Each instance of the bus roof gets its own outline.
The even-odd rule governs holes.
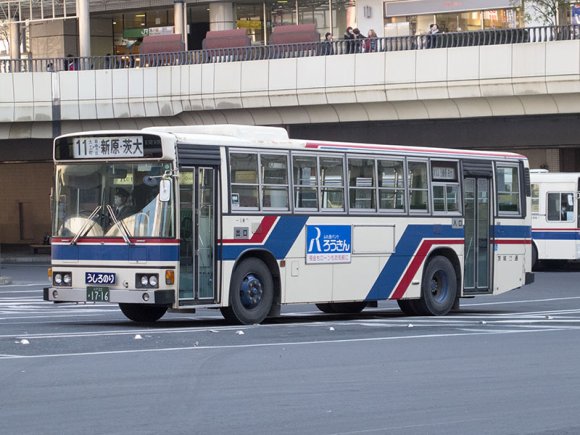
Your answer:
[[[510,152],[496,151],[485,151],[460,149],[414,146],[322,141],[314,140],[290,139],[287,132],[284,128],[227,124],[217,124],[215,125],[203,125],[163,127],[148,127],[141,130],[118,130],[83,132],[67,134],[60,137],[103,135],[123,135],[144,132],[151,134],[172,135],[180,142],[193,144],[198,143],[205,145],[219,145],[262,148],[273,148],[280,147],[292,149],[320,150],[342,152],[373,153],[402,153],[420,156],[438,156],[442,158],[505,159],[511,160],[515,159],[520,160],[527,158],[522,155]]]
[[[530,177],[532,182],[543,182],[547,183],[552,182],[552,183],[565,182],[577,182],[580,177],[580,172],[550,172],[544,171],[540,172],[535,170],[530,170]]]

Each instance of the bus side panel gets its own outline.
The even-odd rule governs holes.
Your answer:
[[[531,253],[532,247],[529,227],[526,227],[524,220],[504,220],[498,219],[494,227],[493,260],[493,294],[499,294],[524,286],[526,272],[531,272]]]

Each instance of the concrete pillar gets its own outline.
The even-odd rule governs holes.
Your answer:
[[[90,21],[89,4],[89,0],[77,0],[77,10],[79,30],[79,57],[90,57],[91,53],[90,36],[91,36]]]
[[[234,16],[234,8],[233,3],[229,2],[213,2],[209,4],[210,27],[210,31],[226,30],[230,30],[235,28]]]
[[[20,71],[21,45],[20,31],[20,27],[19,23],[15,22],[10,22],[9,27],[9,50],[10,58],[13,60],[12,65],[12,71],[16,72]]]
[[[185,41],[184,14],[184,0],[174,0],[174,33],[181,35],[182,41]]]

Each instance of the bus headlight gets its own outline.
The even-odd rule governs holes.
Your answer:
[[[70,272],[66,272],[62,271],[53,274],[53,284],[56,286],[71,286],[72,282],[72,273]]]
[[[159,282],[158,274],[136,274],[136,288],[158,288]]]

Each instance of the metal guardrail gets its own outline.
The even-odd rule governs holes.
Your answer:
[[[116,69],[183,65],[209,63],[219,63],[319,56],[368,52],[379,52],[492,45],[529,43],[580,39],[580,24],[566,26],[549,26],[512,29],[500,29],[410,36],[377,38],[369,40],[341,40],[326,42],[274,45],[242,47],[155,54],[97,56],[84,58],[33,58],[0,60],[0,73],[19,72],[62,71]]]

